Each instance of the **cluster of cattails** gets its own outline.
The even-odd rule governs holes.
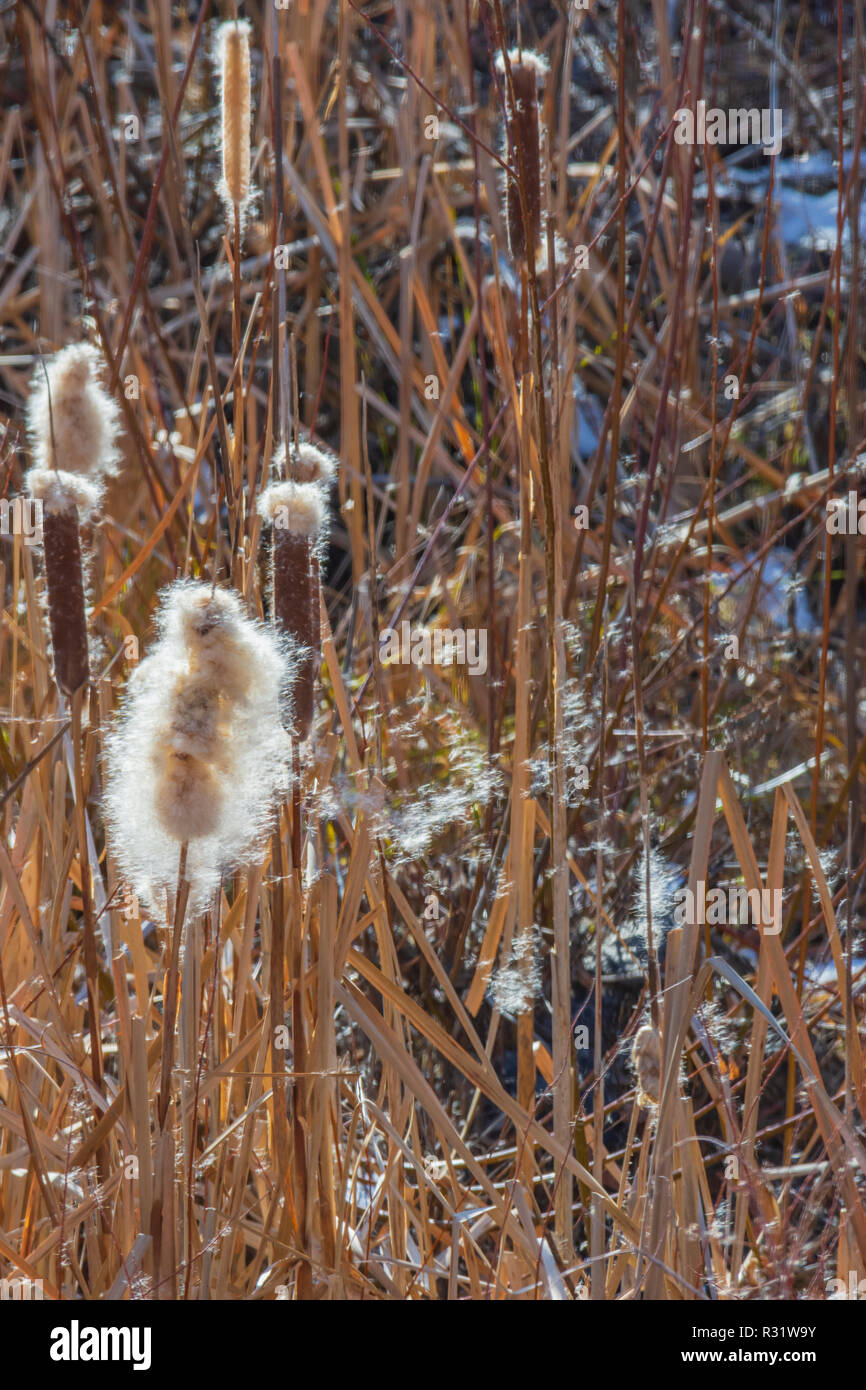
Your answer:
[[[642,1108],[652,1108],[657,1106],[659,1099],[661,1063],[659,1031],[648,1024],[642,1026],[635,1036],[632,1049],[632,1062],[637,1080],[637,1104]]]
[[[543,187],[544,175],[538,100],[539,87],[547,72],[546,61],[536,53],[523,50],[513,50],[497,56],[496,66],[503,79],[506,116],[505,156],[523,189],[523,199],[517,181],[506,173],[504,181],[505,216],[510,257],[516,262],[530,261],[539,272],[547,266],[547,242]]]
[[[158,642],[132,675],[124,709],[109,742],[106,817],[116,863],[139,897],[160,912],[177,876],[180,846],[187,845],[185,872],[193,907],[201,906],[217,886],[223,874],[248,862],[270,831],[276,800],[283,791],[288,747],[279,712],[292,672],[291,659],[275,633],[246,616],[237,593],[201,582],[180,580],[166,588],[160,605]]]
[[[81,516],[94,512],[101,501],[104,477],[115,469],[120,455],[117,448],[118,408],[99,381],[103,362],[96,348],[84,343],[71,345],[57,353],[45,366],[37,370],[28,404],[27,419],[33,464],[26,477],[30,495],[42,504],[44,561],[53,662],[57,685],[67,695],[71,695],[90,680],[86,606],[86,582],[80,534]]]
[[[224,22],[218,29],[217,48],[220,79],[222,129],[222,175],[219,191],[224,203],[228,225],[233,237],[241,237],[243,230],[244,216],[251,194],[251,160],[250,137],[251,103],[250,58],[250,23],[244,20]]]
[[[326,491],[336,472],[336,458],[309,442],[303,442],[287,451],[280,449],[273,463],[278,476],[288,469],[290,478],[271,482],[259,500],[259,514],[271,528],[270,581],[271,612],[277,629],[286,636],[296,657],[296,675],[290,707],[285,711],[286,725],[296,742],[303,743],[309,736],[314,715],[316,678],[321,662],[320,605],[320,561],[327,537],[328,500]]]

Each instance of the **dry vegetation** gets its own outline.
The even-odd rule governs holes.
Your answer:
[[[84,339],[99,348],[119,415],[121,465],[80,534],[88,557],[90,684],[55,681],[43,549],[17,531],[1,548],[0,1276],[39,1278],[51,1299],[821,1299],[831,1278],[866,1275],[862,906],[861,540],[827,534],[826,500],[857,488],[864,402],[859,330],[859,159],[865,111],[856,7],[712,0],[502,4],[500,0],[298,0],[284,10],[251,0],[251,162],[235,149],[222,176],[217,23],[235,16],[230,4],[30,0],[0,6],[0,396],[3,498],[22,495],[32,459],[25,404],[56,350]],[[303,438],[336,453],[311,735],[291,742],[277,821],[202,904],[189,898],[184,849],[171,868],[179,888],[148,904],[120,874],[105,795],[108,739],[136,664],[154,648],[161,591],[179,577],[235,589],[248,616],[273,623],[269,525],[257,507],[282,441]],[[785,141],[775,162],[755,147],[677,145],[673,111],[702,97],[715,107],[780,107]],[[676,924],[675,890],[700,883],[782,891],[775,934],[740,920]],[[381,634],[400,625],[485,634],[488,667],[380,662]],[[545,57],[535,144],[525,51]],[[126,779],[139,823],[148,806],[146,769]]]

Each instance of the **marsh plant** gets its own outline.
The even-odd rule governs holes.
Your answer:
[[[33,463],[26,477],[29,493],[42,507],[45,578],[55,677],[62,692],[70,696],[88,681],[90,673],[86,605],[86,569],[82,556],[80,528],[82,518],[96,512],[102,498],[105,478],[114,472],[118,463],[118,408],[100,382],[104,367],[97,350],[88,343],[72,344],[37,368],[28,402],[27,425]]]
[[[166,892],[176,888],[179,848],[186,845],[185,870],[193,907],[200,908],[216,890],[223,875],[253,861],[272,827],[278,797],[287,790],[288,741],[280,719],[281,700],[291,696],[295,672],[291,660],[268,628],[246,617],[238,594],[202,581],[178,581],[163,591],[157,618],[157,641],[132,673],[116,727],[108,740],[108,768],[104,803],[109,841],[119,869],[141,900],[166,919]]]
[[[702,1302],[822,1298],[866,1266],[863,882],[865,694],[859,461],[864,399],[858,155],[864,112],[862,34],[806,4],[791,25],[763,7],[523,3],[170,5],[0,5],[0,52],[8,107],[0,149],[0,531],[3,613],[0,625],[0,1284],[26,1275],[51,1299]],[[783,130],[750,104],[762,89],[797,141],[796,158],[764,158]]]

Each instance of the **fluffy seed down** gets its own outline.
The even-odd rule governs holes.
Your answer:
[[[100,383],[103,361],[97,349],[88,343],[76,343],[61,350],[43,367],[39,366],[34,375],[27,407],[27,424],[35,470],[61,470],[61,475],[72,474],[98,483],[99,477],[114,472],[119,460],[117,445],[118,411],[116,403]]]
[[[200,906],[215,889],[222,874],[251,861],[269,830],[278,794],[286,790],[287,739],[280,723],[280,702],[291,673],[286,653],[272,633],[246,617],[237,594],[195,581],[177,581],[164,593],[159,616],[159,640],[131,678],[127,698],[109,743],[106,813],[110,842],[120,870],[141,898],[158,911],[177,871],[179,844],[188,842],[187,872],[193,904]]]
[[[327,487],[336,477],[338,460],[331,452],[308,441],[303,441],[290,450],[290,466],[287,471],[285,445],[281,444],[274,455],[273,462],[273,470],[276,477],[282,477],[288,472],[295,481],[302,483],[315,482]]]

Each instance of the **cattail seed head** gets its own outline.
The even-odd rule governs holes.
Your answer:
[[[657,1106],[659,1098],[661,1061],[660,1052],[660,1037],[658,1031],[650,1025],[645,1025],[640,1028],[635,1036],[632,1051],[632,1063],[636,1073],[638,1086],[637,1103],[642,1109]]]
[[[100,482],[63,470],[32,467],[26,475],[26,485],[31,496],[42,501],[45,514],[64,513],[72,504],[79,513],[86,515],[97,511],[103,491]]]
[[[221,789],[213,769],[203,760],[168,749],[163,751],[156,786],[155,808],[158,819],[167,833],[179,843],[214,835],[219,826]]]
[[[288,636],[297,655],[298,669],[294,686],[291,712],[287,716],[287,726],[296,739],[303,742],[308,738],[314,716],[316,675],[321,664],[319,550],[325,526],[326,506],[324,490],[318,483],[289,481],[270,484],[259,500],[259,515],[272,526],[271,575],[271,606],[276,627]]]
[[[79,512],[95,512],[102,496],[102,477],[115,469],[120,455],[117,448],[118,414],[116,404],[100,384],[101,359],[97,350],[86,342],[65,347],[35,373],[27,410],[28,431],[34,465],[27,474],[27,491],[44,505],[43,542],[48,612],[55,677],[60,690],[70,696],[89,680],[86,589],[79,530]]]
[[[519,188],[510,175],[504,176],[505,212],[509,251],[513,261],[527,260],[531,254],[534,264],[546,261],[546,222],[543,211],[541,146],[539,122],[538,87],[547,70],[545,61],[535,53],[515,50],[507,54],[512,83],[509,88],[504,55],[497,56],[497,69],[504,75],[507,125],[506,153],[514,173],[523,183],[527,222],[524,226],[524,211]]]
[[[230,590],[212,590],[203,584],[192,588],[186,587],[173,594],[166,611],[165,638],[187,651],[191,670],[221,692],[227,700],[240,701],[246,698],[255,676],[249,665],[252,653],[249,634],[242,621],[243,613],[236,595]]]
[[[242,233],[244,210],[250,195],[250,129],[251,107],[249,21],[239,20],[224,23],[219,28],[217,37],[221,95],[222,135],[222,176],[220,192],[226,208],[227,218],[233,235]],[[235,227],[235,210],[242,221],[239,229]]]
[[[205,759],[216,767],[222,767],[227,758],[227,752],[222,740],[226,718],[226,697],[211,677],[184,674],[176,680],[171,701],[172,712],[169,733],[170,747],[179,758]]]
[[[299,657],[298,672],[293,694],[292,734],[302,742],[308,737],[313,721],[315,677],[322,654],[314,648],[314,606],[318,601],[318,590],[314,580],[311,538],[289,531],[275,532],[273,546],[273,595],[274,613],[280,627],[291,634]]]
[[[51,637],[55,677],[60,690],[70,696],[90,679],[85,593],[79,533],[79,519],[76,507],[73,503],[65,510],[51,510],[43,518],[43,545]]]
[[[116,470],[120,455],[117,447],[118,411],[116,403],[99,382],[103,361],[97,349],[88,343],[71,344],[55,354],[43,369],[41,364],[35,372],[27,408],[27,424],[35,470],[54,470],[95,480]]]
[[[285,445],[280,445],[274,456],[273,469],[276,477],[282,477],[287,471],[294,480],[304,483],[313,482],[326,486],[330,485],[336,475],[339,460],[331,452],[308,441],[303,441],[290,449],[290,468],[286,469],[286,452]]]
[[[221,874],[250,861],[270,828],[278,794],[285,790],[287,742],[280,720],[280,703],[293,671],[289,655],[274,634],[246,616],[237,594],[195,581],[178,581],[165,591],[158,617],[159,640],[131,677],[128,694],[108,746],[108,771],[105,807],[110,842],[121,871],[140,897],[157,909],[176,875],[179,844],[188,842],[187,873],[194,903],[201,904],[219,883]]]

